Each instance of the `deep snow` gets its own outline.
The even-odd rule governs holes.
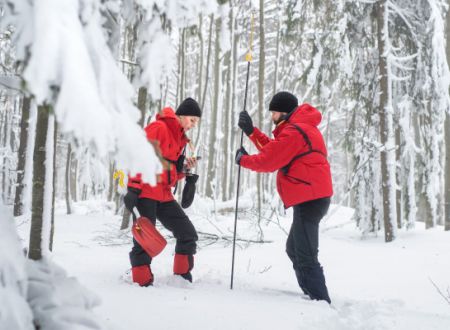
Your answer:
[[[220,240],[212,245],[210,241],[200,241],[195,261],[194,283],[190,284],[172,275],[174,240],[170,240],[166,250],[151,263],[156,280],[153,287],[141,288],[131,283],[129,272],[128,253],[131,246],[130,233],[120,233],[120,217],[112,215],[112,205],[96,201],[75,204],[75,215],[57,214],[53,260],[101,298],[102,304],[94,310],[107,329],[325,329],[450,329],[450,307],[433,286],[430,279],[445,291],[450,284],[450,232],[445,232],[440,227],[426,231],[418,224],[419,228],[406,232],[399,232],[399,237],[393,243],[385,244],[382,236],[363,239],[351,220],[352,210],[346,208],[332,209],[331,216],[322,222],[319,259],[324,267],[332,304],[312,301],[300,294],[290,263],[284,251],[286,235],[275,222],[263,223],[264,239],[273,243],[250,245],[240,242],[236,254],[234,290],[230,291],[231,247],[228,241]],[[229,236],[233,227],[234,214],[218,215],[216,221],[208,211],[209,203],[197,201],[189,215],[199,231]],[[238,230],[242,238],[256,239],[257,228],[248,222],[245,214],[239,217]],[[285,218],[280,219],[281,226],[287,231],[291,222],[289,210]],[[26,224],[19,226],[19,232],[26,242],[29,229]]]

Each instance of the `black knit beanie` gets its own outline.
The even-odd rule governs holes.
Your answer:
[[[269,111],[275,111],[280,112],[289,113],[293,110],[298,107],[298,101],[297,97],[292,94],[288,92],[282,91],[274,95],[269,105]]]
[[[192,116],[201,117],[202,113],[198,103],[193,99],[189,97],[184,100],[178,107],[176,111],[176,115]]]

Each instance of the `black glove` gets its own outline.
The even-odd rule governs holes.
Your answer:
[[[141,190],[136,188],[128,187],[127,192],[127,193],[124,197],[124,203],[126,208],[133,214],[133,209],[137,204],[138,199],[141,192]]]
[[[175,163],[176,169],[178,173],[181,173],[183,171],[184,161],[186,157],[184,156],[186,155],[180,155],[176,162]]]
[[[197,174],[191,174],[193,175],[186,176],[185,180],[186,180],[185,186],[184,186],[182,194],[182,199],[181,204],[182,208],[188,208],[192,203],[194,199],[196,187],[195,185],[199,177]]]
[[[238,126],[244,131],[247,136],[251,135],[253,133],[254,129],[253,125],[252,120],[247,111],[241,111],[239,117]]]
[[[235,158],[235,161],[237,165],[240,165],[240,161],[242,156],[244,155],[248,155],[247,151],[243,148],[245,147],[241,147],[241,148],[237,150]]]

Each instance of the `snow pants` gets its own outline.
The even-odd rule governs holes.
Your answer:
[[[196,253],[196,242],[198,239],[197,233],[192,223],[179,205],[175,200],[167,202],[160,202],[155,200],[144,198],[138,199],[137,207],[140,214],[148,218],[155,224],[157,218],[165,228],[172,232],[176,240],[175,252],[178,254],[191,256]],[[150,264],[152,259],[133,237],[133,247],[129,255],[132,268],[133,267]]]
[[[308,295],[311,299],[318,300],[324,300],[330,303],[330,299],[326,285],[323,270],[318,260],[319,234],[319,222],[324,217],[328,210],[330,203],[330,198],[323,198],[295,205],[294,210],[293,221],[286,244],[286,251],[293,264],[298,283],[303,292]]]

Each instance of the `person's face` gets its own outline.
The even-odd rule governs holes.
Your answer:
[[[184,130],[186,132],[195,127],[198,123],[200,118],[196,116],[179,116],[180,120],[180,123]]]
[[[282,120],[282,116],[285,114],[283,112],[271,111],[272,120],[275,125],[276,125]]]

